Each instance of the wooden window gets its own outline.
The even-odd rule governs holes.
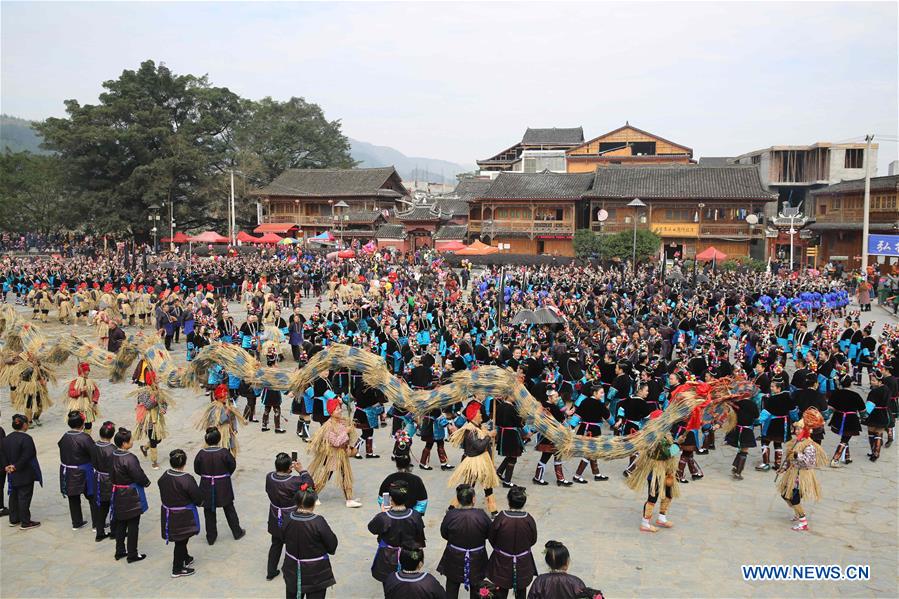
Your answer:
[[[761,156],[759,155],[755,155],[751,156],[751,164],[756,165],[760,164],[761,160]]]
[[[835,197],[830,199],[830,209],[836,211],[841,210],[841,198],[837,197]]]
[[[864,167],[864,149],[847,149],[845,151],[844,168],[848,168],[859,169]]]

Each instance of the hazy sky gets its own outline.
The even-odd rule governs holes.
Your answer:
[[[525,127],[583,126],[588,139],[622,125],[625,121],[693,148],[696,156],[734,155],[771,145],[856,140],[868,132],[897,137],[897,3],[866,3],[384,3],[22,3],[2,1],[2,112],[31,119],[63,114],[63,99],[95,103],[103,82],[149,58],[166,63],[176,73],[208,74],[212,82],[249,98],[302,96],[321,105],[329,119],[341,119],[346,135],[414,155],[472,163],[519,141]],[[880,143],[879,174],[897,154],[896,142]]]

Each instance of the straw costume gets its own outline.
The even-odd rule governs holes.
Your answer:
[[[144,379],[146,384],[130,394],[137,399],[136,414],[136,421],[134,439],[140,441],[147,438],[147,445],[140,444],[140,449],[145,457],[149,455],[154,469],[158,469],[158,454],[157,447],[168,435],[165,422],[165,415],[172,402],[168,392],[159,387],[155,371],[147,369],[144,373]]]
[[[196,430],[206,431],[208,427],[214,427],[218,429],[221,435],[221,439],[218,445],[224,448],[229,449],[233,456],[237,457],[239,448],[237,439],[238,429],[238,424],[246,425],[248,421],[230,404],[228,388],[226,384],[219,384],[213,391],[213,399],[203,411],[196,423]]]
[[[11,400],[14,410],[25,415],[32,426],[41,426],[39,418],[42,413],[53,405],[48,389],[48,382],[56,382],[51,371],[32,352],[24,351],[19,353],[13,364],[6,369],[5,375],[0,383],[9,385],[11,392]]]
[[[650,523],[659,495],[662,495],[659,507],[659,516],[655,523],[658,527],[669,528],[673,526],[667,519],[667,514],[671,501],[679,496],[678,482],[676,476],[680,453],[680,449],[675,443],[670,433],[666,433],[662,440],[648,451],[641,452],[634,465],[633,472],[625,481],[628,487],[636,491],[640,490],[646,480],[648,495],[644,506],[640,530],[644,532],[657,532],[658,528]],[[649,418],[653,419],[663,414],[659,409],[650,414]]]
[[[332,476],[336,474],[345,498],[347,507],[360,507],[361,503],[353,498],[353,475],[349,460],[354,451],[356,431],[344,416],[341,402],[336,397],[327,401],[326,408],[330,416],[313,435],[310,440],[309,450],[313,456],[308,469],[313,478],[316,491],[320,494]]]
[[[450,443],[463,449],[464,456],[461,462],[450,477],[447,484],[453,488],[460,484],[479,485],[484,488],[487,510],[491,513],[497,512],[493,489],[499,486],[500,482],[492,455],[492,438],[496,435],[491,431],[486,431],[482,426],[481,402],[472,399],[463,411],[467,422],[450,436]]]
[[[89,378],[90,368],[89,364],[81,361],[77,366],[77,376],[69,384],[67,389],[68,411],[76,411],[82,414],[85,422],[84,429],[89,435],[92,428],[92,423],[100,417],[98,406],[100,392],[96,382]]]
[[[784,463],[775,480],[776,487],[781,496],[794,511],[794,515],[792,519],[795,523],[792,529],[796,531],[808,531],[808,526],[806,513],[801,503],[803,499],[818,500],[821,496],[821,489],[814,469],[822,467],[827,463],[827,456],[821,446],[811,438],[811,432],[825,423],[820,411],[811,406],[803,414],[802,418],[793,424],[795,437],[786,448]]]

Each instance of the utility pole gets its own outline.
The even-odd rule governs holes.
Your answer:
[[[871,176],[870,171],[870,159],[871,145],[875,134],[870,134],[865,137],[866,143],[865,156],[864,154],[865,176],[863,214],[862,257],[861,271],[863,276],[867,278],[868,256],[868,251],[870,208],[870,180]]]
[[[174,226],[173,205],[173,201],[170,197],[169,201],[170,209],[170,251],[174,252],[174,247],[175,243],[173,237],[174,239]]]
[[[236,235],[235,231],[236,225],[234,198],[234,170],[230,169],[230,190],[229,213],[229,237],[231,245],[236,245]]]

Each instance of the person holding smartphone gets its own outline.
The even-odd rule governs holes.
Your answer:
[[[306,483],[307,487],[314,490],[313,479],[297,459],[297,452],[292,452],[291,456],[283,452],[277,454],[274,464],[276,470],[267,474],[265,481],[265,489],[270,502],[268,510],[268,531],[271,536],[271,544],[268,555],[267,572],[266,579],[270,581],[277,577],[280,573],[278,566],[284,545],[282,530],[286,516],[295,509],[295,497],[302,485]]]

